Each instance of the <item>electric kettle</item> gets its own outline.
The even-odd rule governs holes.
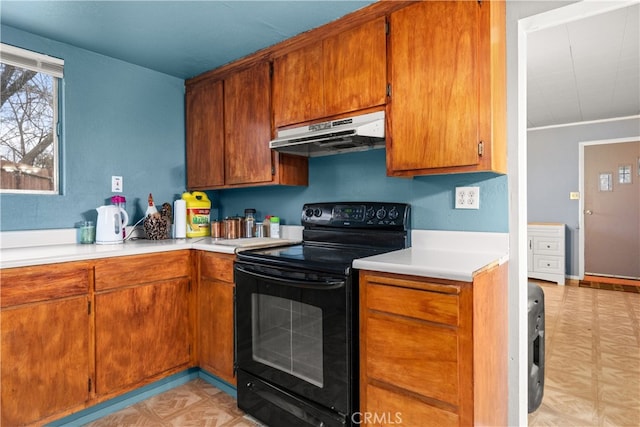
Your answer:
[[[119,244],[123,243],[123,227],[127,224],[129,220],[127,212],[122,207],[113,205],[107,205],[96,208],[98,214],[96,228],[96,244]]]

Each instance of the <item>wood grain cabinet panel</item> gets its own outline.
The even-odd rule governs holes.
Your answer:
[[[234,296],[233,265],[234,255],[199,252],[200,271],[198,287],[198,301],[197,306],[199,366],[203,369],[233,385],[237,384],[234,367]]]
[[[223,82],[206,80],[198,85],[186,87],[186,154],[187,188],[207,188],[224,185],[224,166],[225,162],[224,149],[224,123]]]
[[[1,425],[14,426],[35,423],[46,418],[82,407],[90,398],[91,361],[90,356],[90,317],[88,307],[89,269],[86,263],[65,263],[65,264],[7,269],[1,271],[2,298],[0,355],[1,359]]]
[[[191,250],[108,258],[95,261],[95,315],[96,391],[99,396],[122,392],[158,377],[188,367],[191,361],[190,348],[192,339],[190,282],[192,273]]]
[[[320,119],[383,105],[386,100],[386,42],[385,17],[381,16],[368,22],[342,31],[274,59],[273,95],[274,117],[274,127],[278,127]]]
[[[248,67],[228,73],[216,79],[206,79],[187,84],[187,172],[189,189],[208,189],[241,187],[261,185],[308,185],[308,160],[303,157],[277,153],[269,148],[271,137],[271,85],[270,62],[262,61]]]
[[[506,172],[506,97],[504,35],[504,2],[436,1],[415,3],[390,14],[389,59],[388,63],[392,95],[388,103],[387,174],[393,176],[407,176],[443,173],[483,171]]]
[[[324,85],[322,59],[323,55],[322,42],[317,42],[274,59],[273,64],[274,73],[273,78],[273,92],[274,124],[275,128],[290,124],[305,122],[319,117],[323,117],[325,109],[324,96]]]
[[[270,71],[269,64],[265,62],[245,70],[230,75],[225,82],[225,184],[239,184],[268,182],[272,181],[272,155],[268,144],[271,136],[270,97]]]
[[[95,297],[96,375],[96,390],[99,395],[110,393],[179,367],[187,368],[190,361],[189,298],[189,278],[180,278],[161,281],[97,293]]]
[[[477,272],[472,282],[463,282],[360,270],[360,378],[361,412],[373,414],[383,414],[394,417],[394,424],[428,426],[507,425],[507,263]],[[364,419],[363,426],[389,425],[393,423]]]

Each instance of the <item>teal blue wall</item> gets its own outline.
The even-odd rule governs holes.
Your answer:
[[[421,229],[508,232],[508,204],[507,177],[490,173],[461,174],[420,177],[411,179],[386,177],[385,150],[369,151],[314,158],[309,159],[309,187],[271,187],[228,190],[208,193],[218,218],[243,213],[245,208],[255,208],[260,221],[266,214],[280,216],[285,225],[300,225],[301,206],[307,202],[344,201],[385,201],[410,203],[412,207],[411,228]],[[456,186],[480,186],[480,210],[454,210],[454,192]]]
[[[158,202],[171,201],[184,190],[185,180],[184,115],[184,80],[10,28],[1,26],[2,42],[65,59],[65,75],[62,85],[63,98],[61,151],[62,183],[60,195],[28,195],[0,194],[0,230],[11,230],[69,228],[82,219],[96,219],[95,207],[105,204],[111,196],[111,175],[123,176],[127,208],[130,215],[140,218],[146,206],[146,196],[151,192]]]
[[[106,203],[111,196],[111,175],[124,176],[124,194],[127,198],[127,210],[134,219],[141,219],[149,191],[158,203],[177,199],[185,187],[184,116],[184,82],[180,79],[3,26],[2,42],[63,58],[65,63],[62,152],[63,194],[57,196],[0,194],[1,215],[0,229],[5,231],[34,229],[71,228],[78,220],[95,218],[95,207]],[[301,207],[305,202],[374,200],[404,202],[412,204],[411,228],[423,229],[508,232],[508,208],[507,177],[488,173],[430,176],[411,179],[386,177],[385,150],[310,158],[309,187],[263,187],[209,192],[214,218],[240,214],[248,207],[257,209],[260,220],[266,214],[279,215],[284,225],[299,225]],[[453,208],[455,186],[480,186],[480,210],[457,210]]]

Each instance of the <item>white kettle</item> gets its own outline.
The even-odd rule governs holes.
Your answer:
[[[98,214],[96,228],[96,244],[119,244],[123,243],[123,227],[128,223],[129,219],[127,212],[121,207],[113,205],[107,205],[96,208]]]

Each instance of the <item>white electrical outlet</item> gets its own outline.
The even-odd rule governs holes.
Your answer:
[[[479,187],[456,187],[455,194],[455,209],[479,209]]]
[[[121,176],[112,176],[112,192],[123,192],[123,177]]]

